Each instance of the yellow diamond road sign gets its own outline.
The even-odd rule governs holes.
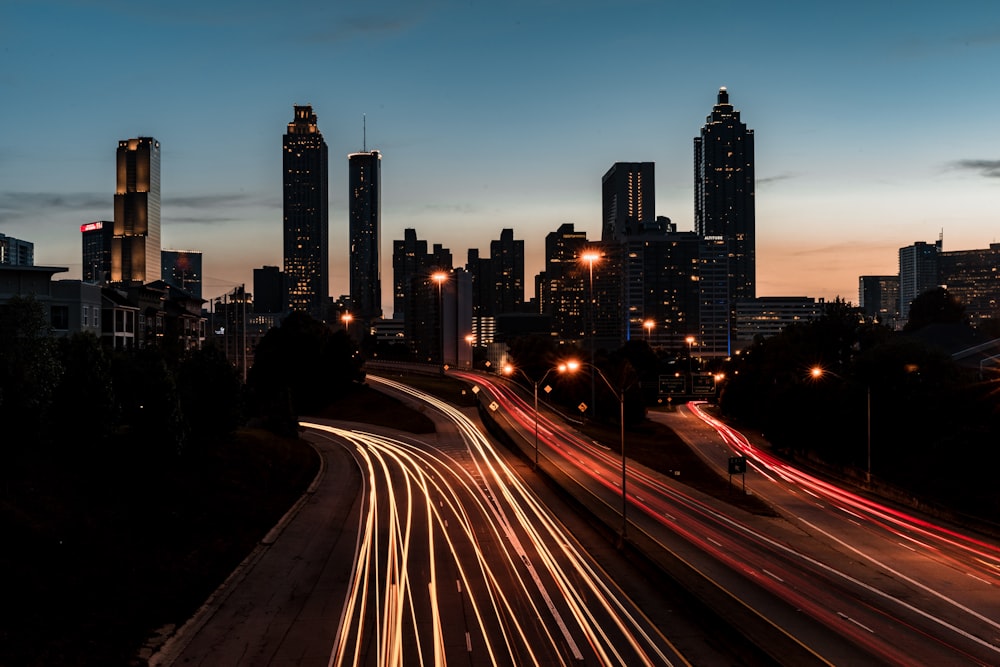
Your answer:
[[[578,409],[581,413],[586,411],[588,406],[585,403],[581,402],[582,403],[578,405]]]

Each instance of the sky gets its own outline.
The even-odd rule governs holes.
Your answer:
[[[693,144],[723,85],[755,136],[757,289],[759,295],[857,299],[859,275],[898,273],[898,247],[943,236],[944,250],[980,249],[1000,240],[1000,164],[1000,4],[991,0],[944,3],[897,0],[819,2],[618,0],[372,0],[362,3],[337,0],[174,0],[160,3],[129,0],[0,0],[0,233],[34,242],[35,264],[69,268],[55,278],[80,278],[80,224],[112,218],[118,140],[149,135],[161,142],[162,247],[203,252],[203,297],[212,298],[251,280],[254,267],[282,264],[281,141],[296,104],[312,104],[330,154],[331,296],[348,293],[347,154],[366,148],[382,151],[382,279],[384,315],[392,315],[392,241],[413,227],[421,239],[450,248],[456,265],[464,265],[469,247],[485,251],[505,227],[525,242],[527,296],[544,264],[544,236],[567,222],[599,239],[602,176],[614,162],[656,162],[656,214],[670,217],[681,231],[693,230]]]

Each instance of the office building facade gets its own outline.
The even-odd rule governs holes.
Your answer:
[[[15,266],[34,266],[33,249],[33,243],[8,236],[4,234],[0,233],[0,265]]]
[[[326,320],[329,301],[329,235],[328,148],[318,128],[317,117],[310,106],[295,105],[293,121],[287,124],[287,132],[283,138],[283,267],[289,283],[288,305],[291,309],[308,312],[318,319]]]
[[[900,284],[898,275],[867,275],[859,277],[859,306],[868,321],[876,322],[895,329],[899,321]]]
[[[605,174],[602,179],[602,241],[624,241],[632,237],[651,231],[648,226],[655,223],[655,165],[651,162],[616,162]]]
[[[965,313],[972,325],[977,325],[986,320],[1000,318],[1000,244],[994,243],[985,249],[953,251],[942,251],[938,256],[938,283],[944,287],[965,306]]]
[[[380,210],[381,172],[381,154],[376,151],[349,154],[349,224],[350,246],[350,297],[353,316],[367,323],[382,317],[380,267],[380,250],[381,226]]]
[[[183,250],[161,250],[161,280],[185,292],[198,299],[202,299],[202,255],[201,251]]]
[[[111,279],[111,249],[114,225],[114,221],[95,221],[81,225],[80,229],[82,244],[82,278],[84,282],[102,285],[106,285]]]
[[[755,250],[755,201],[754,134],[740,119],[740,114],[731,104],[725,87],[719,89],[718,100],[701,131],[700,136],[694,139],[695,232],[702,238],[723,239],[728,257],[728,290],[732,302],[753,299],[756,295]]]
[[[904,322],[908,319],[910,306],[915,298],[924,292],[940,285],[938,274],[938,259],[942,249],[943,240],[939,238],[935,243],[917,242],[909,246],[899,249],[899,282],[900,318]]]
[[[111,245],[111,282],[121,286],[139,285],[161,279],[161,236],[160,143],[151,137],[139,137],[120,141],[116,155],[117,184],[114,199],[114,215]]]

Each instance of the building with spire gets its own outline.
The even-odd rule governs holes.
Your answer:
[[[732,334],[727,332],[724,344],[720,334],[720,323],[733,322],[736,302],[756,298],[755,245],[755,201],[754,134],[740,119],[740,113],[730,104],[728,90],[723,86],[719,89],[717,102],[694,142],[695,233],[712,247],[708,263],[712,265],[710,275],[726,279],[726,285],[706,285],[702,276],[702,287],[710,292],[702,298],[703,305],[714,311],[703,313],[702,321],[712,323],[711,340],[713,349],[704,349],[705,354],[729,355],[732,350]],[[713,312],[723,307],[723,297],[729,313]]]
[[[381,170],[381,153],[375,150],[349,154],[349,194],[350,278],[350,294],[352,315],[367,324],[382,317],[380,266],[380,248],[381,226],[380,210]]]
[[[288,124],[283,141],[283,270],[287,278],[289,291],[288,305],[291,310],[306,311],[318,319],[326,320],[329,303],[329,245],[328,148],[318,128],[317,117],[310,106],[295,105],[293,121]]]

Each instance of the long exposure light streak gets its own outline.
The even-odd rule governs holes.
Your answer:
[[[409,393],[449,418],[459,432],[464,447],[449,449],[318,423],[302,424],[352,448],[366,481],[365,506],[357,551],[357,565],[329,665],[426,663],[432,657],[437,666],[454,659],[460,638],[463,651],[485,652],[485,664],[547,664],[666,665],[687,663],[582,550],[460,410],[404,385],[370,376],[395,391]],[[442,571],[453,570],[458,578],[455,586],[442,586]],[[426,545],[418,541],[416,526],[422,515]],[[468,613],[456,615],[455,590]],[[376,646],[377,662],[365,657],[373,640]],[[448,598],[447,615],[439,599]]]
[[[894,665],[933,664],[956,659],[973,664],[995,664],[1000,648],[996,639],[999,626],[991,617],[922,582],[872,558],[865,559],[892,577],[952,606],[972,621],[968,623],[930,610],[908,591],[890,592],[874,581],[870,582],[769,536],[711,508],[690,494],[637,466],[629,469],[633,481],[628,503],[761,587],[838,632],[874,656]],[[993,584],[997,575],[996,549],[992,544],[914,519],[912,523],[895,510],[874,506],[837,488],[818,481],[800,486],[803,491],[830,505],[864,514],[863,522],[874,516],[883,524],[895,524],[948,545],[959,546],[986,563],[974,576]],[[542,453],[565,473],[569,464],[608,490],[618,490],[608,473],[618,464],[609,451],[542,417]],[[534,418],[529,405],[507,386],[480,375],[454,373],[485,388],[524,432]],[[765,455],[731,429],[702,413],[698,415],[713,425],[733,449],[748,456],[758,470],[784,480],[800,479],[800,473],[781,466],[764,465]],[[930,651],[915,656],[907,649],[908,637],[921,635]],[[979,647],[992,658],[976,657],[947,638],[948,634]],[[902,617],[903,613],[932,624],[921,629]],[[780,571],[774,570],[775,559],[784,565]],[[921,549],[916,542],[910,542],[912,549]],[[841,548],[850,545],[834,540]],[[611,508],[608,497],[601,501]]]

